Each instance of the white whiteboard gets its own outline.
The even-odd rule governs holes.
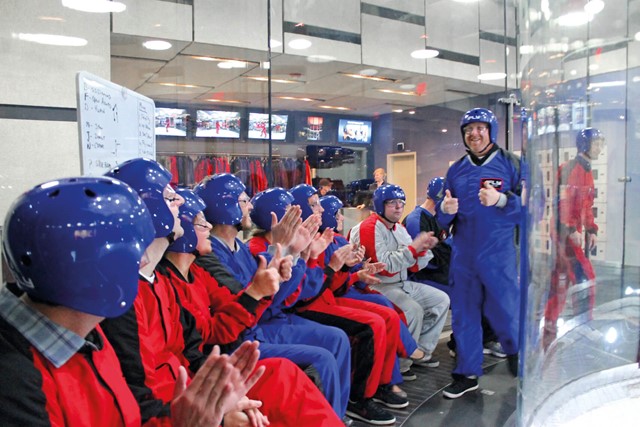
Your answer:
[[[155,128],[154,124],[155,104],[153,100],[135,92],[89,73],[82,71],[77,74],[76,82],[78,106],[77,110],[82,171],[83,175],[96,176],[101,175],[117,165],[132,158],[143,157],[155,159]]]

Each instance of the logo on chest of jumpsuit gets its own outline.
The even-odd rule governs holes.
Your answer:
[[[487,182],[497,190],[500,191],[503,189],[503,179],[499,178],[481,178],[480,188],[485,188],[485,185]]]

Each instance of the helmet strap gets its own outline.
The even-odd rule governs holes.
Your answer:
[[[174,243],[176,239],[175,238],[175,232],[173,231],[168,235],[167,234],[166,238],[170,244]]]

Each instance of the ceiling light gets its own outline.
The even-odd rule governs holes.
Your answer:
[[[226,61],[221,61],[218,65],[219,68],[227,69],[238,68],[243,68],[241,69],[247,68],[248,64],[248,63],[244,61],[232,60],[228,60]]]
[[[308,49],[312,44],[312,42],[306,39],[292,39],[288,44],[289,47],[293,49],[300,50]]]
[[[291,80],[283,79],[273,78],[272,77],[271,82],[275,83],[292,84],[301,83],[305,83],[302,81]],[[268,77],[262,76],[242,76],[245,78],[257,81],[263,82],[267,82],[269,81]]]
[[[442,134],[443,133],[447,133],[448,131],[448,129],[441,129]]]
[[[339,74],[353,78],[370,80],[380,82],[389,82],[393,83],[397,82],[397,79],[390,78],[386,77],[376,76],[370,76],[361,74],[340,72]]]
[[[635,33],[634,38],[636,41],[640,41],[640,32],[636,32],[638,33]]]
[[[238,104],[249,104],[249,102],[245,101],[234,100],[230,100],[218,99],[213,98],[211,99],[206,99],[204,100],[208,102],[219,103]]]
[[[412,96],[417,95],[415,92],[411,91],[402,91],[390,89],[377,89],[377,91],[384,93],[395,94],[399,95]]]
[[[584,25],[591,21],[594,16],[584,11],[579,11],[577,12],[571,12],[561,16],[556,20],[559,26],[574,27]]]
[[[24,41],[32,42],[46,45],[61,46],[78,47],[87,45],[88,41],[85,39],[77,37],[63,36],[59,35],[45,34],[17,33],[19,34],[14,34],[14,38]]]
[[[436,57],[439,55],[439,51],[434,49],[420,49],[412,52],[411,53],[411,57],[415,59],[428,59]]]
[[[172,46],[172,44],[166,41],[158,40],[151,40],[143,43],[144,47],[150,50],[156,50],[158,51],[170,49]]]
[[[454,0],[455,2],[462,3],[475,3],[479,1],[480,0]]]
[[[304,102],[323,102],[326,100],[322,99],[318,99],[303,97],[284,96],[280,96],[277,98],[285,100],[301,101]]]
[[[325,63],[335,61],[337,58],[333,56],[325,55],[310,55],[308,56],[307,57],[307,61],[313,63]]]
[[[497,72],[495,73],[483,73],[477,76],[478,80],[490,81],[504,79],[506,76],[506,74],[501,72]]]
[[[392,112],[397,113],[401,113],[404,111],[401,109],[393,109]]]
[[[588,65],[588,69],[591,71],[595,71],[599,69],[599,64],[595,63]]]
[[[360,75],[365,76],[374,76],[378,74],[378,70],[372,69],[364,69],[359,72]]]
[[[414,110],[410,110],[412,111],[408,111],[408,114],[413,115],[417,112]]]
[[[202,88],[203,86],[189,84],[169,83],[159,83],[159,85],[171,87],[191,88]]]
[[[282,46],[282,42],[279,41],[274,39],[271,39],[269,44],[270,48],[274,48]]]
[[[97,13],[116,13],[123,12],[126,8],[125,4],[117,1],[99,0],[62,0],[62,5],[68,8],[84,12]]]
[[[328,109],[333,109],[343,111],[352,111],[352,109],[351,108],[336,106],[326,105],[322,105],[324,106],[319,106],[319,108]]]
[[[604,9],[605,3],[601,0],[590,0],[584,7],[585,12],[590,13],[588,14],[594,15],[600,12]]]
[[[415,89],[416,85],[414,84],[403,84],[399,86],[400,88],[401,89],[406,90],[410,90]]]

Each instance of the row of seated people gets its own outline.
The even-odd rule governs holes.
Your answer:
[[[229,173],[210,177],[191,190],[170,188],[171,174],[156,162],[146,159],[133,159],[106,173],[107,177],[62,179],[39,185],[15,201],[6,218],[3,251],[16,282],[0,294],[0,345],[4,356],[0,371],[13,388],[2,387],[0,419],[4,425],[116,425],[337,426],[353,418],[377,425],[393,424],[396,418],[383,407],[398,409],[408,406],[406,395],[397,385],[411,377],[410,364],[434,368],[439,364],[431,356],[444,322],[449,300],[443,292],[431,306],[407,301],[395,304],[373,289],[389,271],[388,263],[364,261],[367,247],[349,243],[335,232],[340,219],[335,196],[320,200],[314,187],[301,184],[290,191],[271,189],[248,200],[243,184]],[[404,248],[415,264],[428,257],[435,241],[424,233]],[[258,227],[248,246],[237,237],[239,230],[250,226],[252,218]]]

